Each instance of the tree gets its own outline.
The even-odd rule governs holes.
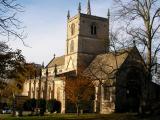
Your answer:
[[[160,64],[157,65],[158,68],[157,69],[158,79],[160,79]]]
[[[0,79],[1,85],[0,83],[1,88],[0,90],[1,96],[5,95],[5,97],[10,96],[12,96],[13,93],[15,93],[15,91],[20,92],[21,89],[22,91],[22,84],[23,84],[26,77],[25,60],[23,55],[22,55],[20,50],[13,51],[4,43],[2,43],[0,54]],[[5,93],[7,89],[7,94]]]
[[[23,41],[24,37],[23,32],[23,30],[21,26],[22,22],[17,19],[17,14],[18,12],[22,12],[22,8],[24,8],[19,4],[18,4],[16,0],[1,0],[0,3],[0,40],[1,38],[0,43],[0,79],[1,83],[5,82],[6,86],[7,84],[4,80],[14,79],[18,79],[16,80],[20,82],[18,83],[22,83],[22,78],[24,81],[24,67],[23,65],[24,61],[25,61],[23,56],[22,55],[20,50],[14,51],[6,44],[6,42],[12,39],[16,39],[16,38],[20,39],[23,43],[25,45]],[[21,87],[21,85],[17,83],[17,87]],[[0,84],[0,86],[4,86],[5,85]]]
[[[1,0],[0,3],[0,39],[1,39],[0,42],[0,78],[1,80],[4,79],[8,78],[9,79],[13,77],[13,76],[18,78],[23,77],[20,75],[16,74],[16,76],[14,72],[10,73],[10,70],[13,69],[17,70],[17,68],[13,68],[17,66],[15,63],[16,58],[17,60],[20,59],[19,60],[23,57],[20,50],[15,51],[11,50],[7,44],[5,43],[8,41],[16,38],[20,39],[23,43],[25,45],[23,41],[24,36],[23,33],[23,27],[21,27],[22,22],[18,20],[17,15],[18,12],[22,12],[22,8],[24,8],[19,4],[18,4],[16,0]],[[22,70],[20,67],[20,66],[17,67]],[[17,62],[18,63],[19,61],[17,61]],[[13,58],[14,60],[12,60]],[[14,63],[12,62],[14,61]]]
[[[20,83],[24,80],[24,65],[23,65],[25,61],[23,55],[22,55],[20,50],[13,51],[6,43],[7,43],[7,41],[16,39],[16,38],[20,39],[23,43],[25,45],[24,40],[23,42],[24,37],[23,30],[24,27],[21,26],[21,21],[19,21],[17,17],[17,13],[24,11],[21,9],[23,8],[19,3],[18,5],[17,0],[1,0],[0,3],[0,40],[0,63],[0,80],[15,79],[20,82],[17,84],[17,87],[21,87]],[[5,81],[1,82],[4,83],[4,82]]]
[[[122,18],[124,23],[123,25],[127,33],[130,37],[138,43],[136,44],[141,44],[144,49],[143,49],[146,53],[146,63],[149,74],[148,78],[151,82],[152,78],[152,68],[155,64],[154,62],[158,53],[160,50],[160,43],[158,39],[160,38],[159,32],[160,26],[160,1],[158,0],[118,0],[114,0],[117,6],[115,8],[115,16],[122,21]]]
[[[0,47],[2,51],[0,53],[0,82],[1,94],[2,92],[6,97],[8,96],[12,96],[13,93],[19,93],[21,92],[23,87],[22,86],[26,79],[30,79],[34,78],[38,76],[40,72],[40,68],[41,66],[34,63],[26,63],[26,62],[23,55],[21,54],[21,50],[18,50],[14,51],[10,48],[4,43],[2,41],[1,47]],[[8,94],[3,93],[3,91],[5,92],[6,89],[8,92]]]
[[[80,106],[82,101],[86,101],[90,100],[91,97],[94,93],[92,81],[88,78],[83,76],[84,75],[76,75],[78,76],[66,77],[65,82],[65,93],[67,98],[70,102],[74,104],[77,112],[77,115],[79,115]]]
[[[148,72],[148,74],[146,82],[145,82],[144,98],[143,104],[146,106],[149,101],[149,83],[152,81],[153,73],[156,64],[155,61],[158,55],[157,55],[160,51],[160,44],[159,40],[160,36],[160,30],[159,32],[160,26],[160,1],[158,0],[114,0],[116,4],[115,9],[115,18],[118,18],[115,20],[120,20],[123,27],[125,31],[129,36],[131,38],[139,45],[140,45],[140,49],[141,49],[145,57],[146,68]]]
[[[18,12],[22,12],[23,11],[22,8],[23,8],[19,3],[18,5],[17,0],[1,0],[0,3],[0,9],[1,7],[0,12],[0,34],[1,40],[5,41],[7,40],[8,42],[8,40],[17,38],[21,40],[22,40],[23,44],[25,45],[23,41],[24,36],[23,34],[23,30],[21,26],[21,20],[20,22],[17,18],[17,14]]]
[[[27,63],[25,64],[26,72],[26,78],[29,79],[33,79],[39,76],[40,74],[41,65],[33,63]]]

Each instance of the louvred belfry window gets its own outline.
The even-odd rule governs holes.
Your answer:
[[[96,35],[97,33],[97,27],[94,22],[93,24],[92,22],[91,26],[90,30],[91,28],[91,35]]]
[[[76,24],[72,23],[71,28],[71,35],[74,35],[75,33],[75,25]]]

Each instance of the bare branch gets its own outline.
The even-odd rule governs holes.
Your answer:
[[[23,11],[22,7],[23,8],[19,3],[18,5],[17,0],[0,0],[0,7],[1,5],[0,10],[0,34],[2,38],[7,38],[6,40],[8,41],[15,38],[15,39],[17,38],[21,40],[23,44],[23,45],[27,46],[24,41],[23,41],[26,36],[24,34],[24,27],[21,27],[22,22],[17,19],[16,16],[18,12],[23,12]]]

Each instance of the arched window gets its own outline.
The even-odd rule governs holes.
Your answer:
[[[71,28],[71,35],[74,35],[75,33],[75,25],[76,24],[72,23]]]
[[[91,28],[91,35],[96,35],[97,33],[97,28],[94,22],[93,24],[92,22],[91,26],[90,30]]]
[[[74,41],[72,40],[70,44],[70,52],[73,52],[74,50]]]

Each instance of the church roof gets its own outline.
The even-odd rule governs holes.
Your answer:
[[[50,68],[51,67],[55,67],[55,65],[59,66],[64,65],[65,57],[66,56],[61,56],[59,57],[53,58],[46,67]]]
[[[113,77],[114,77],[114,73],[116,73],[123,63],[124,63],[128,56],[131,52],[133,50],[138,48],[134,47],[131,47],[133,48],[124,49],[119,51],[115,53],[116,52],[111,52],[104,54],[97,55],[95,58],[87,68],[84,72],[85,75],[91,77],[93,78],[91,79],[103,79],[101,80],[109,79]]]

